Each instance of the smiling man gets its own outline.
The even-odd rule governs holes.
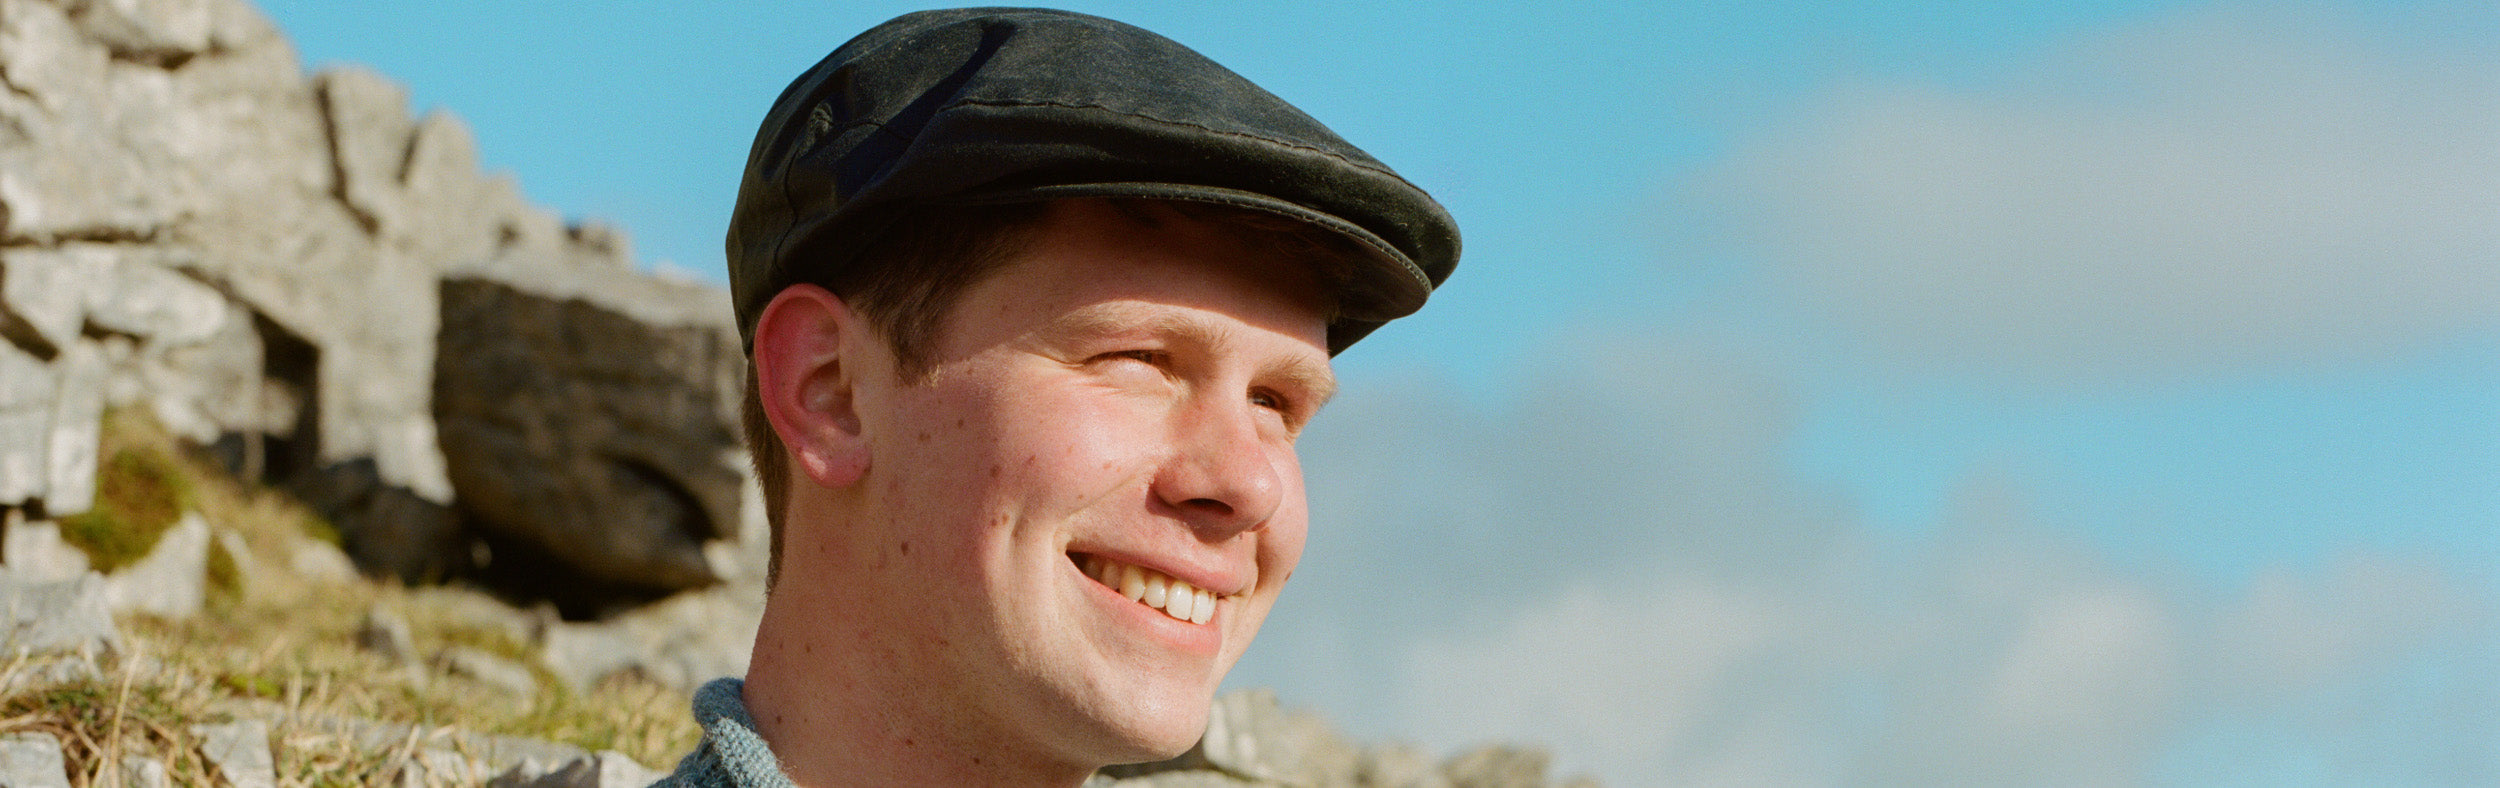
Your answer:
[[[747,426],[773,527],[773,581],[748,676],[705,685],[693,704],[705,738],[664,786],[1074,786],[1100,766],[1173,757],[1201,736],[1215,688],[1255,635],[1298,561],[1309,523],[1295,441],[1335,387],[1329,359],[1385,321],[1414,312],[1457,262],[1456,226],[1428,196],[1290,105],[1176,43],[1119,22],[1051,10],[982,9],[909,14],[859,35],[793,82],[766,118],[751,153],[728,240],[733,296],[751,357]]]

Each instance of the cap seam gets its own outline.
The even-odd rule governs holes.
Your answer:
[[[990,99],[961,99],[940,110],[966,106],[1011,107],[1053,107],[1067,109],[1092,110],[1163,124],[1193,129],[1219,135],[1247,138],[1278,146],[1322,155],[1352,167],[1390,177],[1410,189],[1421,190],[1401,176],[1385,167],[1352,160],[1338,153],[1322,148],[1229,129],[1220,129],[1197,123],[1173,120],[1097,104],[1085,104],[1050,101],[1029,101]]]

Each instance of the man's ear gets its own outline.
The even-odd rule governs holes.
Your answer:
[[[867,324],[839,298],[821,287],[802,283],[782,290],[759,315],[754,333],[753,352],[760,405],[791,456],[795,470],[822,487],[841,488],[855,482],[867,471],[869,456],[853,394],[862,359],[845,356],[868,346]]]

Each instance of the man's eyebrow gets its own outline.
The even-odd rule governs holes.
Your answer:
[[[1219,338],[1213,327],[1171,312],[1134,304],[1116,303],[1100,303],[1086,306],[1061,315],[1046,323],[1042,330],[1046,336],[1071,339],[1092,336],[1139,334],[1177,335],[1189,340],[1212,344]]]
[[[1332,371],[1328,369],[1325,362],[1316,365],[1297,361],[1288,361],[1275,366],[1268,371],[1268,375],[1285,380],[1288,384],[1301,390],[1307,399],[1307,411],[1317,411],[1335,396],[1338,386]]]
[[[1091,305],[1058,316],[1043,327],[1042,332],[1047,337],[1070,339],[1089,336],[1140,334],[1172,337],[1178,341],[1206,347],[1216,347],[1225,344],[1228,332],[1225,328],[1184,313],[1135,304],[1104,303]],[[1264,376],[1301,390],[1314,411],[1332,398],[1339,387],[1326,361],[1313,362],[1297,357],[1278,361],[1261,370]]]

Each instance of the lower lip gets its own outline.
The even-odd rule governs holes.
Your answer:
[[[1218,652],[1221,642],[1220,634],[1210,618],[1209,624],[1196,624],[1176,619],[1160,611],[1129,599],[1117,591],[1093,579],[1071,564],[1070,571],[1113,616],[1145,631],[1150,637],[1184,653],[1212,656]],[[1224,613],[1219,607],[1217,615]]]

